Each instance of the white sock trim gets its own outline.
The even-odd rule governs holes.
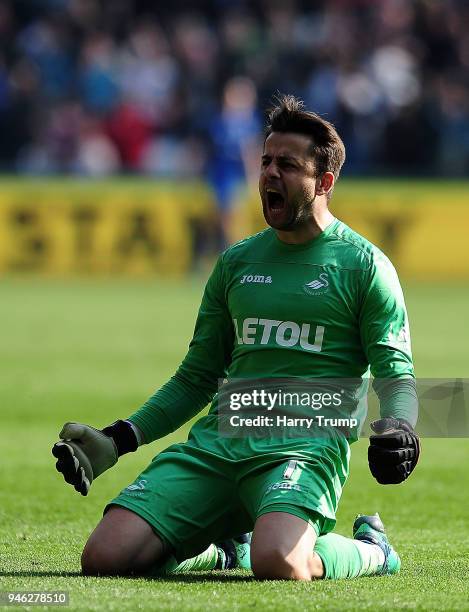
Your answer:
[[[385,556],[383,550],[378,545],[372,544],[358,540],[353,540],[358,549],[362,560],[362,566],[359,575],[372,575],[378,572],[384,564],[385,560]]]

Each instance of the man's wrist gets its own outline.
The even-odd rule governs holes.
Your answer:
[[[129,424],[131,427],[136,437],[138,446],[145,444],[145,440],[142,432],[138,426],[136,425],[131,421],[127,419],[124,421]]]
[[[137,432],[129,421],[118,420],[101,430],[105,435],[112,438],[117,448],[118,457],[119,457],[127,453],[136,451],[140,443],[139,436]]]
[[[395,430],[402,430],[411,433],[415,433],[414,427],[407,419],[398,417],[391,416],[383,416],[379,419],[370,423],[371,428],[376,434],[380,434],[388,432]]]

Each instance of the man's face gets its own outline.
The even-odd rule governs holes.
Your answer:
[[[302,134],[274,132],[266,139],[263,152],[259,182],[259,188],[265,220],[274,229],[285,231],[292,231],[307,223],[312,215],[312,205],[314,201],[316,192],[316,182],[314,161],[308,153],[311,142],[310,138]]]

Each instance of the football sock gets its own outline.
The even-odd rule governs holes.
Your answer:
[[[332,533],[318,537],[314,550],[322,560],[325,572],[324,579],[354,578],[360,576],[373,575],[379,572],[384,562],[384,554],[379,546],[346,537]],[[156,573],[162,575],[169,575],[188,572],[213,570],[220,565],[220,549],[212,543],[207,549],[198,555],[179,563],[172,555]]]
[[[334,533],[330,533],[323,536],[318,537],[314,550],[320,557],[323,563],[325,573],[324,578],[328,579],[351,578],[366,575],[370,576],[379,572],[385,561],[384,554],[380,547],[376,545],[349,538]]]
[[[204,571],[215,569],[219,559],[219,549],[212,543],[205,551],[194,557],[185,560],[179,563],[172,555],[159,570],[158,573],[164,575],[181,573],[182,572]]]

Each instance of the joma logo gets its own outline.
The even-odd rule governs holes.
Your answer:
[[[256,283],[271,284],[272,282],[272,276],[256,275],[249,274],[251,275],[243,275],[243,276],[240,281],[240,284],[251,283]]]
[[[266,489],[266,493],[270,492],[270,491],[279,489],[284,490],[302,491],[301,490],[301,486],[297,484],[282,482],[277,482],[272,484]]]

